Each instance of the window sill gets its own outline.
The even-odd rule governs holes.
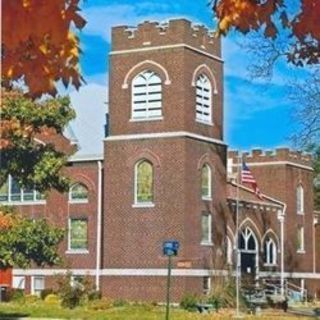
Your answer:
[[[301,250],[297,250],[297,254],[304,254],[307,252],[303,249],[299,249]]]
[[[212,198],[211,197],[203,196],[202,195],[202,200],[205,201],[212,201]]]
[[[128,121],[131,122],[139,122],[154,121],[159,121],[163,120],[163,118],[161,115],[160,117],[142,118],[132,118]]]
[[[275,263],[276,264],[264,263],[263,266],[266,267],[276,267],[279,265]]]
[[[304,214],[304,212],[297,212],[297,215],[299,215],[303,216]]]
[[[197,121],[198,123],[210,126],[214,126],[213,122],[203,121],[205,120],[196,119],[196,123]]]
[[[67,254],[89,254],[89,251],[87,250],[74,250],[70,249],[65,252]]]
[[[20,206],[21,205],[42,205],[46,204],[46,200],[41,200],[37,201],[4,201],[2,202],[0,201],[1,206],[2,205],[16,205],[14,206],[18,205]]]
[[[201,242],[201,244],[200,242],[201,246],[213,246],[213,242]]]
[[[69,203],[72,204],[85,204],[89,202],[88,199],[83,199],[85,200],[69,200]]]
[[[132,204],[132,208],[151,208],[155,207],[155,204],[153,203],[134,203],[136,204]]]

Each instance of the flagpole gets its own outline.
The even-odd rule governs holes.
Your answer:
[[[240,151],[238,155],[237,172],[237,183],[236,204],[236,235],[235,239],[236,243],[236,318],[239,318],[240,316],[239,310],[240,306],[240,259],[239,242],[239,238],[238,240],[239,234],[239,186],[241,182],[240,178],[241,170],[241,165],[242,155]]]

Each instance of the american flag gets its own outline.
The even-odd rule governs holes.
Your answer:
[[[262,199],[262,195],[259,188],[258,189],[257,183],[250,170],[246,164],[245,162],[242,163],[241,178],[241,183],[247,183],[251,185],[256,195],[261,199]]]

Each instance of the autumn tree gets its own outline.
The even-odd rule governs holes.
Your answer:
[[[57,248],[58,244],[63,238],[64,230],[51,226],[43,219],[38,220],[26,219],[14,212],[13,208],[5,207],[1,207],[0,212],[0,269],[4,269],[16,266],[23,268],[29,267],[32,262],[39,266],[58,264],[61,260],[58,255]]]

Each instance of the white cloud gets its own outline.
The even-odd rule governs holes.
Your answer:
[[[105,114],[107,110],[106,100],[107,102],[107,86],[93,83],[81,87],[79,91],[72,91],[70,95],[72,106],[76,109],[77,117],[71,124],[71,126],[79,142],[80,146],[79,154],[91,154],[102,153],[103,149],[103,145],[105,118]]]

